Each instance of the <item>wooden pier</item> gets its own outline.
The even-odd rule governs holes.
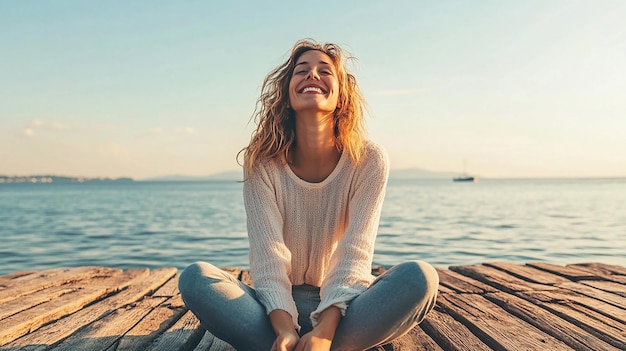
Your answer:
[[[576,264],[564,266],[542,263],[515,264],[498,262],[467,266],[456,266],[439,272],[441,280],[436,308],[421,324],[400,340],[371,350],[551,350],[626,350],[626,267],[596,263]],[[188,350],[233,351],[232,347],[205,331],[194,316],[184,307],[177,288],[177,270],[173,268],[124,270],[104,267],[80,267],[15,273],[0,276],[0,350],[70,350],[109,351],[132,350]],[[226,269],[243,281],[249,283],[249,272],[236,269]],[[385,270],[376,266],[372,272],[379,274]]]

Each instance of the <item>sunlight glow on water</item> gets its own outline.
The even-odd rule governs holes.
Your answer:
[[[0,274],[21,270],[88,265],[119,267],[153,267],[173,266],[181,268],[194,261],[208,261],[220,266],[248,267],[248,245],[241,184],[234,182],[135,182],[131,183],[36,184],[0,185]],[[422,259],[441,267],[491,261],[568,263],[594,261],[626,265],[626,180],[483,180],[475,184],[460,184],[442,180],[419,181],[390,181],[381,220],[375,255],[375,264],[391,265],[409,259]]]

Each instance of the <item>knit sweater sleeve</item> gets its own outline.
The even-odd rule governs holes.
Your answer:
[[[372,281],[371,268],[375,243],[387,182],[389,169],[387,155],[380,147],[373,145],[369,149],[355,177],[353,191],[348,200],[348,226],[335,251],[331,256],[329,272],[323,281],[321,288],[321,301],[318,307],[310,316],[314,327],[318,323],[321,312],[332,305],[338,307],[344,316],[349,302],[368,288]]]
[[[266,165],[259,165],[253,173],[247,177],[244,183],[244,200],[247,217],[247,225],[250,248],[250,268],[254,286],[257,296],[266,309],[267,314],[277,309],[284,310],[291,315],[295,328],[299,330],[297,309],[291,293],[291,283],[288,276],[291,269],[291,253],[284,243],[283,234],[283,219],[277,203],[276,190],[280,185],[274,184]]]

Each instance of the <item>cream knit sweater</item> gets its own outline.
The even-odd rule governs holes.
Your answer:
[[[304,284],[320,287],[321,303],[310,317],[315,327],[322,311],[331,306],[337,306],[344,315],[349,302],[368,288],[374,278],[371,274],[374,246],[388,175],[388,157],[381,147],[371,142],[367,142],[365,153],[358,167],[345,151],[332,173],[321,183],[309,183],[296,176],[284,160],[272,160],[261,163],[244,183],[244,194],[250,250],[250,265],[253,282],[258,297],[268,313],[277,309],[286,310],[292,317],[295,329],[299,329],[297,309],[291,294],[292,286]]]

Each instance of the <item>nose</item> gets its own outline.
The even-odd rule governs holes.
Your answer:
[[[306,79],[312,79],[319,80],[320,78],[316,68],[312,68],[308,73],[306,77]]]

